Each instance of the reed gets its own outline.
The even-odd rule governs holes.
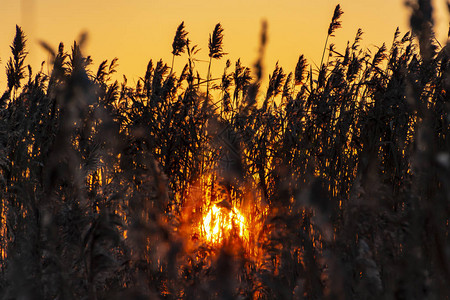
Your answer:
[[[155,299],[448,299],[450,278],[449,217],[450,155],[448,105],[450,66],[448,44],[441,48],[430,39],[428,1],[419,1],[412,12],[412,34],[395,31],[393,45],[361,50],[362,30],[358,30],[354,41],[343,48],[330,44],[327,64],[323,63],[329,39],[340,26],[341,7],[337,5],[327,35],[321,65],[315,70],[301,54],[293,72],[288,73],[278,63],[270,74],[267,90],[260,94],[267,23],[262,28],[260,53],[254,73],[240,61],[227,61],[223,74],[214,86],[221,92],[211,93],[211,60],[223,58],[223,29],[219,22],[209,38],[209,66],[205,81],[194,66],[199,49],[189,40],[183,22],[178,26],[172,46],[172,66],[150,60],[145,73],[135,84],[111,80],[119,60],[102,61],[97,70],[92,70],[92,59],[84,54],[82,41],[76,41],[68,52],[62,43],[56,51],[47,46],[53,66],[50,73],[26,71],[26,37],[18,26],[7,65],[8,87],[0,99],[0,298],[5,299],[27,298],[40,299]],[[186,52],[186,66],[178,76],[173,70],[174,58]]]

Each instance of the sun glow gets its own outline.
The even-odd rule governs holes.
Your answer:
[[[201,226],[201,231],[204,238],[211,244],[219,244],[228,239],[234,237],[238,237],[247,242],[249,238],[249,230],[244,217],[238,209],[234,207],[220,207],[216,205],[212,205],[203,218]]]

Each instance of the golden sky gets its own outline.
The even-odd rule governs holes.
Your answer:
[[[95,68],[104,59],[119,58],[118,76],[125,74],[131,83],[143,76],[149,59],[157,60],[162,58],[167,64],[171,64],[171,46],[176,27],[184,20],[191,41],[202,49],[196,58],[208,60],[208,37],[217,22],[221,22],[224,28],[224,51],[230,53],[218,62],[213,62],[213,77],[220,76],[227,58],[234,62],[240,57],[245,65],[251,66],[256,59],[262,19],[267,20],[269,37],[265,60],[265,77],[273,70],[276,60],[287,72],[293,71],[299,55],[303,53],[311,64],[319,64],[328,26],[335,6],[340,3],[344,13],[342,20],[343,27],[336,32],[336,37],[331,40],[339,51],[344,50],[348,39],[352,41],[358,28],[364,29],[363,46],[371,48],[384,42],[390,45],[397,25],[404,34],[408,29],[408,10],[404,6],[404,0],[262,0],[231,0],[225,1],[203,0],[31,0],[1,0],[0,19],[0,91],[6,87],[6,81],[4,69],[10,54],[9,46],[14,36],[15,24],[22,26],[28,39],[28,48],[30,55],[27,61],[37,71],[41,61],[46,60],[48,55],[39,45],[39,41],[45,41],[56,49],[60,41],[65,42],[67,51],[83,30],[89,33],[89,39],[84,52],[92,56]],[[435,0],[438,39],[443,43],[446,39],[449,21],[445,6],[447,0]],[[186,62],[186,55],[175,59],[175,70],[179,70]],[[198,62],[197,67],[202,75],[206,76],[207,63]]]

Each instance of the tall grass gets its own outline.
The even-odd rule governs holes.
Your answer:
[[[50,73],[26,71],[26,37],[18,26],[7,65],[8,87],[0,100],[0,296],[5,299],[148,299],[448,299],[450,278],[449,201],[450,172],[448,98],[450,86],[449,45],[441,47],[434,43],[428,0],[412,4],[412,31],[402,35],[397,29],[390,47],[383,45],[373,52],[360,48],[361,29],[342,52],[327,40],[340,26],[341,7],[336,6],[323,52],[329,55],[315,71],[301,54],[294,71],[288,74],[277,63],[265,92],[261,91],[262,63],[266,41],[266,24],[262,29],[260,56],[255,66],[255,76],[239,60],[233,65],[228,61],[219,83],[212,85],[209,73],[203,79],[195,69],[196,46],[192,46],[182,22],[175,33],[171,68],[162,61],[148,63],[147,70],[135,85],[111,80],[118,60],[103,61],[97,70],[90,70],[91,58],[83,55],[82,42],[75,42],[69,51],[61,44],[56,52],[47,46],[53,67]],[[232,237],[219,247],[203,242],[191,230],[205,212],[205,203],[235,206],[248,213],[252,226],[252,253],[246,252],[239,237]],[[223,28],[218,23],[209,39],[209,60],[223,58]],[[174,58],[186,52],[187,62],[180,75],[173,72]],[[218,89],[214,99],[209,90]]]

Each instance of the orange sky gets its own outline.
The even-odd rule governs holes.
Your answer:
[[[39,39],[45,41],[56,49],[60,41],[64,42],[68,51],[72,42],[84,31],[88,31],[89,37],[85,52],[93,57],[95,67],[104,59],[119,58],[118,75],[126,74],[131,83],[144,74],[148,59],[157,60],[161,57],[166,63],[171,64],[171,45],[177,25],[184,20],[191,40],[202,49],[196,58],[208,60],[208,37],[217,22],[221,22],[224,28],[224,51],[230,54],[213,65],[213,76],[220,76],[227,58],[233,62],[240,57],[245,65],[251,66],[257,57],[258,44],[261,20],[267,19],[269,27],[269,41],[266,51],[265,68],[265,77],[272,71],[276,61],[288,72],[294,70],[299,54],[304,54],[310,63],[319,64],[327,29],[335,6],[340,3],[344,13],[342,18],[343,28],[339,29],[331,42],[335,43],[338,51],[344,50],[347,40],[352,40],[359,26],[364,30],[363,45],[369,48],[386,42],[390,45],[396,27],[399,26],[403,34],[408,28],[408,11],[404,6],[404,0],[332,0],[270,0],[231,0],[225,1],[203,0],[75,0],[1,0],[0,21],[0,91],[6,87],[6,79],[4,69],[10,53],[9,46],[13,38],[16,23],[23,27],[28,38],[28,47],[30,55],[27,61],[36,70],[42,61],[47,59],[47,54],[38,44]],[[445,10],[446,0],[434,0],[437,9],[436,18],[439,40],[445,43],[448,27],[448,18]],[[179,69],[186,63],[186,56],[175,60],[175,70]],[[206,76],[207,63],[197,63],[201,75]]]

